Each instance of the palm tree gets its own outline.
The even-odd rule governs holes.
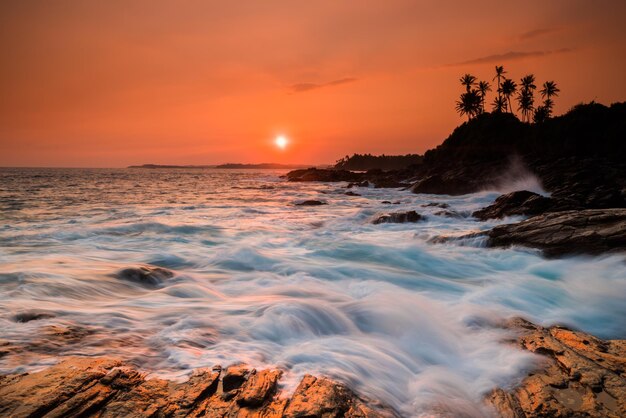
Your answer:
[[[544,98],[544,106],[546,110],[547,115],[546,119],[550,117],[552,112],[552,108],[554,104],[553,100],[550,98],[553,96],[557,96],[560,91],[554,81],[547,81],[543,84],[543,88],[540,91],[542,98]]]
[[[466,74],[461,77],[460,80],[461,84],[466,87],[466,91],[469,93],[471,89],[471,87],[475,84],[476,80],[476,77],[470,74]]]
[[[461,94],[460,99],[456,103],[456,110],[461,116],[466,115],[468,116],[468,121],[477,115],[481,112],[481,107],[482,99],[481,95],[479,91],[475,89],[471,89],[470,91],[467,91]]]
[[[511,104],[511,97],[517,90],[517,84],[512,79],[504,78],[504,79],[501,85],[501,92],[503,97],[507,103],[506,107],[510,113],[514,113]]]
[[[502,90],[501,85],[501,80],[506,72],[503,66],[497,66],[495,67],[496,75],[492,80],[493,81],[497,79],[497,86],[498,98],[500,99],[501,97]],[[494,111],[496,108],[498,112],[501,112],[503,108],[504,107],[500,106],[498,107],[494,107]],[[498,103],[501,103],[501,101],[502,100],[498,100]]]
[[[505,99],[501,95],[497,97],[496,96],[492,104],[493,113],[494,112],[501,113],[507,110],[507,103]]]
[[[520,110],[522,114],[522,120],[529,122],[534,109],[534,90],[536,89],[535,80],[535,75],[530,74],[523,77],[520,82],[521,86],[517,99],[519,105],[518,110]]]
[[[481,113],[484,113],[485,109],[485,101],[486,93],[491,90],[491,85],[486,81],[480,81],[478,84],[478,91],[480,92],[481,100]]]

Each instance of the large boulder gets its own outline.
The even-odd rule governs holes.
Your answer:
[[[552,200],[533,192],[524,190],[509,193],[498,197],[493,204],[474,212],[472,216],[481,220],[502,218],[507,216],[522,215],[537,215],[549,210],[552,206]]]
[[[155,288],[160,286],[168,279],[172,278],[175,274],[173,272],[167,269],[159,267],[143,265],[143,266],[125,268],[114,274],[114,277],[122,280],[136,283],[148,288]]]
[[[514,318],[506,326],[518,333],[517,344],[523,349],[528,350],[542,356],[542,361],[537,369],[530,371],[525,379],[517,386],[512,389],[496,389],[486,396],[486,401],[494,407],[499,416],[510,418],[545,417],[590,417],[595,418],[608,417],[617,418],[626,416],[626,340],[614,340],[604,341],[585,333],[558,326],[546,328],[533,324],[520,318]]]
[[[417,222],[423,219],[423,217],[415,211],[409,211],[405,212],[398,212],[385,214],[378,217],[372,221],[373,224],[390,223],[396,223]]]
[[[435,174],[430,176],[426,177],[415,183],[411,186],[411,190],[413,193],[434,194],[457,195],[472,193],[477,191],[477,187],[469,181],[461,177],[449,177],[439,174]]]
[[[568,211],[549,213],[533,217],[518,223],[498,226],[487,232],[488,240],[488,246],[497,247],[519,245],[542,249],[547,256],[558,256],[566,254],[596,254],[612,251],[626,251],[626,209],[588,209],[580,211]]]

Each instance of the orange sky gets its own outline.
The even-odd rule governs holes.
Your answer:
[[[604,103],[626,100],[626,1],[543,0],[518,2],[394,0],[238,1],[27,1],[0,2],[0,166],[56,166],[117,167],[145,163],[180,164],[209,164],[227,162],[329,163],[350,153],[420,153],[441,142],[462,119],[454,112],[454,103],[462,89],[457,79],[466,71],[491,81],[494,64],[503,64],[515,80],[532,71],[540,82],[554,78],[562,91],[556,102],[556,114],[579,102],[594,100]],[[278,134],[286,134],[292,141],[285,151],[278,150],[270,141]]]

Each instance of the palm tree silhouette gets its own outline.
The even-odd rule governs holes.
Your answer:
[[[547,81],[543,84],[543,88],[540,91],[542,98],[544,98],[544,102],[543,106],[546,112],[546,118],[549,118],[551,116],[552,110],[554,103],[551,97],[555,96],[556,97],[560,91],[554,81]]]
[[[468,116],[468,121],[477,115],[481,112],[482,97],[479,91],[475,89],[472,89],[461,94],[460,99],[456,103],[456,110],[461,116],[466,115]]]
[[[506,72],[503,66],[496,66],[495,68],[496,72],[496,76],[491,80],[494,81],[497,79],[497,86],[498,98],[501,99],[502,88],[501,85],[501,80]],[[495,106],[495,100],[494,103],[494,110],[499,111],[497,112],[502,112],[502,110],[506,106]],[[501,103],[503,101],[499,100],[498,99],[497,103]]]
[[[485,101],[486,93],[491,90],[491,85],[486,81],[480,81],[478,84],[478,91],[480,92],[481,100],[481,113],[484,113],[485,109]]]
[[[501,92],[503,97],[506,101],[507,105],[506,107],[510,113],[514,113],[511,104],[511,97],[517,90],[517,84],[512,79],[504,78],[501,87]]]
[[[506,102],[505,98],[500,95],[497,98],[496,96],[494,100],[492,103],[492,108],[494,112],[501,113],[506,110],[507,106],[507,102]]]
[[[517,110],[520,110],[522,114],[522,120],[529,122],[534,109],[534,91],[536,88],[535,81],[535,77],[532,73],[523,77],[520,82],[521,88],[518,95],[517,100],[519,105]]]
[[[475,84],[476,80],[476,77],[470,74],[467,73],[461,77],[460,80],[461,84],[466,87],[466,92],[470,93],[471,87]]]

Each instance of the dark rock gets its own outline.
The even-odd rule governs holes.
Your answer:
[[[494,407],[500,416],[515,418],[540,417],[626,417],[626,340],[614,340],[604,341],[587,334],[558,326],[544,328],[533,324],[520,318],[514,318],[505,326],[518,333],[517,342],[521,348],[531,351],[544,357],[537,370],[533,370],[517,387],[509,390],[495,389],[486,397],[486,401]]]
[[[626,209],[588,209],[580,211],[568,211],[549,213],[533,217],[519,223],[497,226],[488,232],[488,245],[494,247],[518,245],[542,249],[546,255],[555,256],[584,253],[591,254],[597,254],[609,251],[626,251]]]
[[[476,187],[470,182],[463,178],[453,177],[446,177],[439,174],[435,174],[424,178],[411,186],[412,193],[433,194],[458,195],[472,193],[477,191]]]
[[[428,202],[430,203],[420,205],[423,207],[436,207],[440,208],[445,209],[449,208],[449,204],[445,203],[435,202]]]
[[[343,193],[348,196],[361,196],[360,194],[350,191]]]
[[[445,211],[439,211],[434,213],[434,215],[444,217],[456,219],[461,219],[465,217],[461,214],[455,211],[443,210]]]
[[[225,393],[220,384],[220,375],[223,384],[229,373],[218,368],[196,370],[187,382],[177,383],[156,378],[146,380],[145,375],[119,360],[104,358],[80,358],[74,357],[41,371],[30,374],[0,376],[0,416],[15,417],[97,417],[101,418],[124,417],[196,417],[200,416],[241,417],[314,417],[377,418],[397,416],[391,409],[377,406],[359,397],[346,387],[328,379],[305,376],[291,398],[279,396],[276,389],[281,372],[277,370],[254,371],[241,365],[236,367],[237,385]]]
[[[133,267],[122,269],[113,276],[119,279],[136,283],[149,288],[155,288],[160,286],[165,281],[173,277],[174,273],[171,271],[164,268],[151,266],[140,266],[138,267]]]
[[[365,180],[364,181],[358,182],[352,182],[348,184],[347,188],[360,187],[369,187],[370,185],[369,181]]]
[[[392,204],[392,202],[390,201],[385,200],[385,201],[380,202],[383,204]]]
[[[13,316],[13,320],[16,322],[24,323],[36,320],[46,319],[53,318],[57,316],[52,313],[44,311],[33,310],[31,311],[27,311],[18,313]]]
[[[382,215],[372,221],[373,224],[390,223],[396,223],[417,222],[423,219],[423,217],[415,211],[408,211],[406,212],[399,212]]]
[[[359,181],[363,178],[364,174],[343,170],[333,170],[310,168],[306,169],[295,170],[286,174],[288,181],[297,182],[336,182],[345,181],[350,182]]]
[[[297,203],[294,204],[297,206],[316,206],[325,205],[328,203],[316,200],[305,200],[305,201]]]
[[[493,204],[474,212],[472,216],[481,220],[485,220],[495,218],[502,218],[507,216],[520,215],[537,215],[547,211],[553,206],[552,200],[535,193],[526,190],[512,192],[498,197]]]

